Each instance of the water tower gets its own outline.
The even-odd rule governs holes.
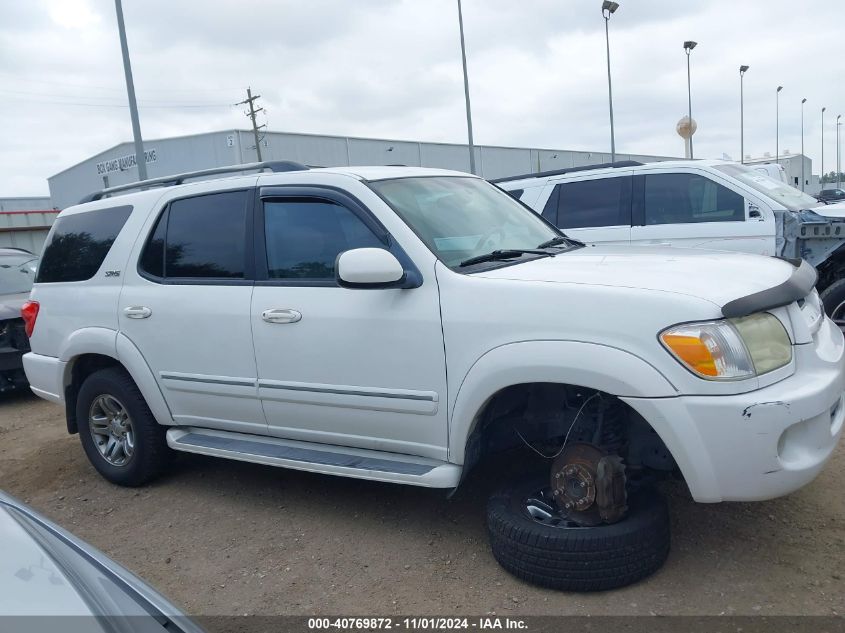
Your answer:
[[[691,158],[691,138],[698,128],[695,119],[690,120],[689,116],[683,116],[676,125],[676,132],[684,139],[685,147],[685,156],[687,159]]]

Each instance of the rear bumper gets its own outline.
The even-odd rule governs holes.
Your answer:
[[[796,371],[792,376],[768,387],[743,394],[728,396],[687,396],[659,399],[624,399],[648,421],[661,436],[674,457],[696,501],[704,502],[764,500],[788,494],[806,485],[817,476],[833,452],[841,436],[845,419],[845,360],[842,338],[839,334],[835,349],[818,350],[813,343],[795,347]]]
[[[58,358],[41,355],[30,352],[23,356],[23,366],[32,391],[37,395],[51,402],[64,403],[64,376],[67,363],[59,360]]]

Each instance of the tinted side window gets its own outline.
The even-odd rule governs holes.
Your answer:
[[[158,219],[140,257],[139,269],[155,277],[198,278],[244,278],[245,228],[248,193],[243,191],[205,195],[173,201],[165,210]]]
[[[735,192],[703,176],[692,174],[650,174],[645,177],[645,225],[735,221],[745,221],[745,207],[744,198]]]
[[[168,214],[167,210],[159,216],[154,229],[140,257],[139,268],[143,271],[153,276],[161,278],[164,277],[164,271],[165,235],[167,226]]]
[[[557,225],[558,219],[558,207],[561,185],[556,185],[553,189],[548,200],[545,205],[541,214],[543,218],[555,225]]]
[[[574,228],[630,225],[631,193],[632,177],[615,177],[566,183],[561,185],[558,215],[558,227],[563,228]]]
[[[236,191],[205,195],[172,201],[166,213],[166,232],[164,236],[165,249],[162,275],[167,278],[228,278],[239,279],[244,277],[245,261],[246,217],[248,198],[248,191]],[[156,249],[160,248],[158,240],[162,237],[158,226],[142,257],[142,262],[146,261],[148,250],[150,263],[156,259]]]
[[[264,206],[264,216],[268,274],[271,279],[333,279],[335,275],[335,262],[339,254],[349,249],[385,246],[358,217],[347,208],[329,201],[305,198],[266,202]]]
[[[522,194],[524,193],[524,189],[516,189],[512,190],[506,192],[517,200],[521,198]]]
[[[92,278],[100,267],[120,231],[131,214],[132,206],[117,207],[90,211],[64,217],[56,220],[50,240],[45,246],[41,261],[38,267],[36,282],[41,283],[82,281]]]

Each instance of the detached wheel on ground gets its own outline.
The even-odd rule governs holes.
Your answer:
[[[840,279],[833,283],[820,293],[820,297],[824,307],[825,312],[838,326],[845,326],[845,279]]]
[[[510,573],[530,583],[566,591],[600,591],[628,585],[648,576],[660,568],[667,558],[670,546],[670,525],[666,500],[655,490],[642,490],[628,500],[629,511],[626,517],[617,523],[592,527],[579,527],[560,517],[546,480],[534,478],[503,488],[490,498],[487,510],[488,529],[494,558]]]
[[[83,383],[77,398],[76,416],[81,443],[89,460],[97,471],[107,480],[118,485],[133,487],[145,484],[160,474],[166,464],[169,452],[165,437],[166,429],[158,424],[133,380],[124,370],[117,368],[107,368],[91,374]]]

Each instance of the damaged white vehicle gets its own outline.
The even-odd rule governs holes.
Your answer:
[[[660,568],[670,549],[667,504],[650,483],[662,476],[682,476],[696,501],[761,500],[783,495],[810,483],[829,459],[843,430],[845,377],[842,333],[821,310],[814,268],[805,262],[691,249],[588,246],[567,237],[513,198],[480,178],[456,172],[408,167],[361,167],[314,169],[286,162],[232,167],[230,171],[269,169],[275,172],[181,184],[223,169],[146,181],[142,193],[114,187],[62,212],[50,231],[32,295],[22,310],[32,349],[23,362],[34,393],[65,406],[68,432],[78,434],[89,461],[108,481],[134,487],[155,479],[175,450],[383,482],[455,489],[473,468],[490,459],[512,460],[487,508],[493,555],[507,570],[528,581],[566,590],[601,590],[634,582]],[[526,445],[546,459],[539,477],[525,462]]]

